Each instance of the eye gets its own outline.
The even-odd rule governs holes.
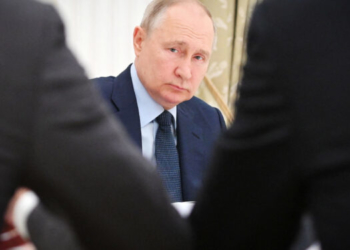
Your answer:
[[[204,60],[204,57],[197,55],[199,56],[195,56],[194,58],[201,61]]]
[[[170,48],[170,51],[174,53],[177,53],[178,51],[178,50],[174,48]]]

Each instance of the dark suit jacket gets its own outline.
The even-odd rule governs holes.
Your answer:
[[[148,165],[125,136],[122,127],[107,110],[99,95],[88,83],[83,71],[66,47],[62,24],[57,14],[51,7],[29,0],[1,0],[0,5],[0,194],[0,213],[4,213],[7,203],[17,186],[26,185],[35,191],[52,211],[68,218],[84,245],[89,249],[181,249],[188,248],[189,241],[187,225],[183,222],[170,204],[161,182],[152,167]]]
[[[253,16],[248,38],[248,58],[239,92],[239,98],[236,104],[237,113],[232,127],[219,139],[211,169],[208,182],[199,198],[192,215],[191,221],[195,231],[198,249],[286,249],[295,236],[302,213],[308,211],[313,217],[317,235],[321,242],[322,250],[343,250],[350,249],[350,128],[350,34],[349,30],[350,18],[350,0],[265,0],[258,6]]]
[[[196,97],[194,97],[188,101],[182,103],[177,106],[177,146],[179,154],[180,162],[183,195],[184,201],[188,201],[195,200],[196,194],[202,183],[203,175],[210,157],[214,142],[217,138],[220,132],[226,127],[221,112],[217,109],[210,106]],[[132,83],[129,66],[126,70],[116,77],[104,77],[93,79],[93,81],[102,94],[104,98],[110,105],[112,111],[122,123],[130,136],[139,148],[142,148],[140,119],[136,99]]]

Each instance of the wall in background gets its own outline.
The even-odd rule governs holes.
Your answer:
[[[49,3],[56,7],[65,23],[67,39],[68,44],[86,70],[90,78],[101,76],[117,75],[127,67],[134,59],[134,55],[132,43],[133,30],[135,26],[140,24],[145,8],[151,0],[40,0],[43,2]]]

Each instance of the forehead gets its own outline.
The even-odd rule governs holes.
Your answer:
[[[182,46],[193,46],[203,50],[211,51],[211,49],[214,37],[214,30],[212,20],[202,8],[202,7],[194,3],[183,3],[181,4],[173,5],[166,10],[158,25],[154,28],[153,32],[154,38],[159,40],[162,42],[172,42],[177,43]]]

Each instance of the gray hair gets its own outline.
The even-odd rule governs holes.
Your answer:
[[[155,27],[155,26],[163,16],[164,12],[170,7],[177,4],[187,2],[192,2],[197,4],[205,11],[212,21],[213,25],[214,33],[216,33],[216,29],[212,16],[210,12],[205,5],[198,0],[153,0],[147,7],[146,9],[142,20],[140,26],[148,32],[151,32]]]

